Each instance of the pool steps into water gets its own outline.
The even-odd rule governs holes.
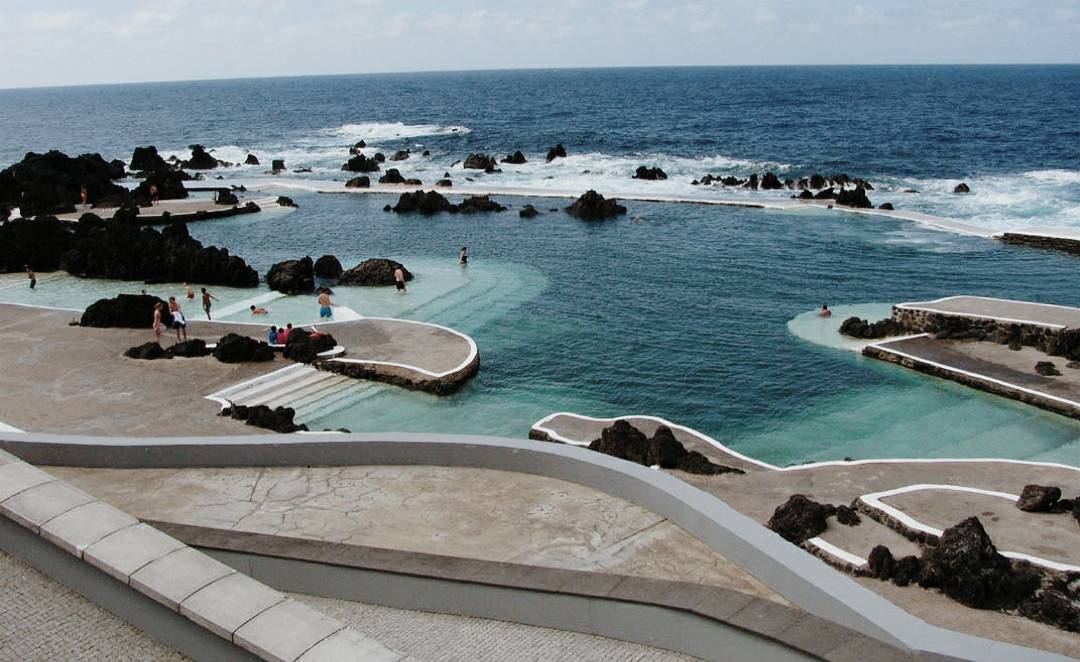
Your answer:
[[[348,406],[378,392],[377,386],[333,373],[322,371],[299,363],[219,391],[207,397],[215,400],[246,406],[264,405],[274,408],[281,406],[293,408],[296,413],[294,420],[299,423]]]

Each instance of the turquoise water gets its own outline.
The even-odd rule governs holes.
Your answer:
[[[743,452],[777,464],[848,457],[995,456],[1080,462],[1080,426],[1074,421],[858,356],[829,330],[851,312],[872,317],[888,313],[888,303],[845,309],[849,302],[927,299],[958,292],[1080,304],[1072,279],[1074,257],[1007,246],[989,240],[949,235],[901,222],[816,211],[784,212],[632,202],[630,217],[603,224],[585,224],[549,210],[552,200],[504,199],[511,212],[477,216],[404,217],[380,211],[388,197],[297,194],[299,209],[285,216],[253,215],[190,225],[193,234],[206,243],[228,246],[264,273],[271,263],[285,258],[334,252],[348,267],[368,257],[400,258],[417,276],[404,297],[387,288],[336,288],[335,301],[363,315],[400,317],[443,324],[472,335],[481,350],[481,373],[459,393],[443,398],[377,385],[350,407],[306,422],[314,428],[346,427],[355,431],[425,431],[525,436],[532,423],[557,410],[599,416],[646,412],[694,427]],[[141,284],[45,276],[35,293],[16,274],[0,277],[0,300],[79,308],[99,297],[142,288]],[[256,298],[272,312],[262,323],[316,322],[317,310],[310,296],[277,298],[265,289],[211,288],[229,320],[251,322],[244,302]],[[546,212],[536,220],[519,219],[514,210],[529,201]],[[825,324],[811,312],[827,300],[837,313]],[[457,263],[457,249],[468,244],[473,262],[463,270]],[[180,292],[179,286],[151,286],[148,291],[161,295]]]

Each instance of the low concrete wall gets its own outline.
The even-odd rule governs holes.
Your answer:
[[[195,660],[217,660],[226,661],[259,659],[174,611],[170,610],[132,588],[121,583],[101,570],[53,545],[31,531],[5,518],[0,516],[0,549],[32,566],[59,583],[75,591],[97,605],[127,621],[153,638]]]
[[[995,342],[1018,342],[1023,345],[1035,347],[1043,351],[1048,351],[1063,329],[1057,326],[1032,323],[1008,322],[986,317],[946,313],[920,308],[915,308],[897,305],[892,307],[892,318],[906,330],[912,333],[944,334],[952,338],[985,340]]]
[[[0,434],[0,447],[32,463],[106,467],[169,467],[355,465],[421,465],[474,467],[541,475],[577,483],[624,499],[671,520],[806,611],[890,644],[972,660],[1061,660],[1061,656],[946,630],[922,621],[826,565],[716,498],[668,474],[571,446],[492,437],[408,434],[275,435],[217,438],[85,438],[35,434]]]

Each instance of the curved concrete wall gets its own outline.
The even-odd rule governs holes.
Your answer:
[[[325,434],[187,438],[99,438],[33,434],[0,434],[0,447],[31,463],[96,467],[171,467],[344,465],[424,465],[472,467],[536,474],[570,481],[617,496],[670,519],[806,611],[891,644],[971,660],[1064,660],[1061,656],[945,630],[922,621],[791,544],[716,498],[665,473],[576,447],[492,437],[392,434]]]

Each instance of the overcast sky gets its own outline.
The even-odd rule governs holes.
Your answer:
[[[155,0],[138,2],[126,0],[0,0],[0,88],[68,84],[318,74],[508,68],[678,65],[1080,62],[1080,0],[864,0],[860,2],[797,0],[458,0]]]

